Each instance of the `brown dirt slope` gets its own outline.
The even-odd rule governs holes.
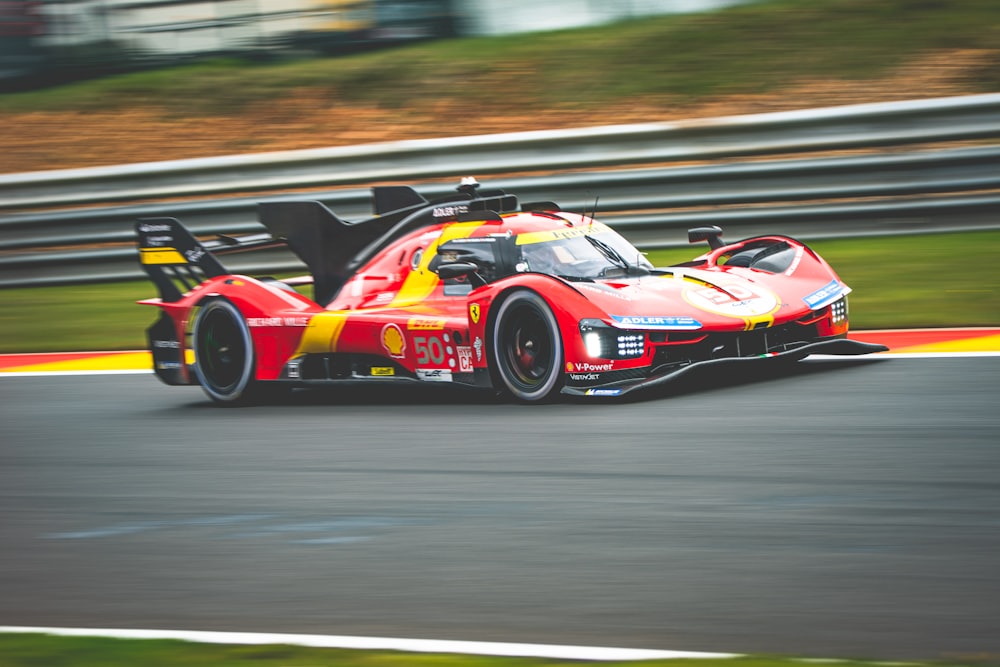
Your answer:
[[[862,103],[964,95],[976,92],[974,75],[995,55],[988,51],[971,49],[940,52],[896,70],[881,79],[868,81],[822,80],[792,82],[781,92],[703,100],[676,107],[671,100],[625,99],[611,108],[560,110],[526,115],[481,113],[470,119],[467,107],[447,100],[401,111],[330,103],[328,97],[304,88],[284,100],[250,107],[240,115],[176,118],[154,108],[140,106],[92,113],[64,112],[11,113],[0,115],[4,130],[0,135],[0,172],[9,173],[323,147],[409,139],[712,117]]]

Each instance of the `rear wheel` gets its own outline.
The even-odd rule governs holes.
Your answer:
[[[529,290],[517,290],[498,306],[492,329],[492,351],[496,366],[496,372],[505,389],[518,400],[529,402],[544,400],[550,397],[561,388],[563,377],[562,371],[563,357],[562,343],[558,323],[551,309],[541,296]]]
[[[252,340],[248,326],[237,307],[227,300],[219,298],[209,301],[200,308],[193,326],[193,337],[195,356],[195,372],[202,387],[211,398],[219,402],[234,405],[248,402],[258,396],[258,386],[254,378],[255,358]]]

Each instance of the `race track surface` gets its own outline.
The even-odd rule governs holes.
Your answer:
[[[1000,655],[1000,567],[1000,409],[1000,358],[882,358],[807,361],[779,376],[701,376],[667,392],[630,402],[569,401],[541,407],[495,403],[490,396],[420,388],[350,388],[295,394],[296,403],[238,410],[213,407],[198,388],[166,388],[149,375],[1,377],[3,441],[0,454],[0,625],[200,629],[435,638],[896,659]]]

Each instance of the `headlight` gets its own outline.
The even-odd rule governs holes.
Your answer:
[[[580,329],[587,354],[592,358],[609,359],[628,359],[642,357],[645,352],[646,336],[644,332],[628,331],[612,328],[600,320],[586,319],[580,322]]]
[[[583,339],[587,353],[590,357],[599,358],[602,356],[602,342],[600,334],[593,331],[590,331],[583,334]]]
[[[847,320],[848,315],[847,296],[831,304],[831,318],[834,325],[841,324]]]

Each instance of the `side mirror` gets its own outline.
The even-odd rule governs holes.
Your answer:
[[[690,244],[707,241],[712,250],[722,247],[724,244],[721,238],[722,230],[719,226],[712,226],[708,227],[701,227],[688,230],[688,239]]]
[[[486,284],[485,280],[478,274],[479,267],[475,264],[471,262],[450,262],[441,264],[437,267],[436,271],[440,278],[444,280],[455,279],[465,277],[469,278],[470,282],[478,287]]]

